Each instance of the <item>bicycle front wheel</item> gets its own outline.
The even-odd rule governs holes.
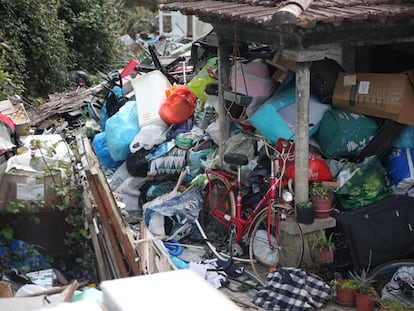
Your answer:
[[[261,280],[266,281],[268,273],[279,267],[300,267],[303,258],[304,244],[302,231],[300,226],[296,219],[290,215],[277,212],[272,212],[271,218],[268,222],[268,214],[266,209],[257,217],[250,235],[249,252],[251,264],[253,271]]]

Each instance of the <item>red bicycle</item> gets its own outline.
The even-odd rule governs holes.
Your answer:
[[[293,198],[292,192],[286,190],[287,182],[284,178],[285,165],[289,155],[289,150],[292,146],[292,142],[285,140],[280,151],[275,149],[262,137],[258,135],[252,135],[262,141],[271,167],[268,183],[269,188],[257,203],[251,212],[247,212],[243,207],[243,188],[241,178],[241,167],[249,163],[246,154],[228,153],[224,155],[224,162],[237,167],[237,174],[232,174],[224,171],[210,169],[206,170],[208,183],[206,187],[204,205],[200,218],[202,230],[210,248],[218,241],[225,245],[229,244],[230,254],[236,261],[248,249],[249,258],[253,271],[261,280],[265,280],[270,270],[279,267],[300,267],[303,258],[304,244],[302,230],[294,215],[294,210],[291,205]]]

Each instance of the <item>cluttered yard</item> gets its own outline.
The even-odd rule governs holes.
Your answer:
[[[347,72],[338,59],[330,58],[314,61],[310,69],[308,183],[308,201],[295,203],[295,166],[297,142],[296,64],[282,57],[282,49],[250,42],[238,42],[229,58],[228,89],[221,93],[223,69],[217,54],[216,35],[213,30],[205,36],[179,48],[180,55],[157,55],[157,43],[148,45],[149,57],[138,60],[133,58],[122,68],[108,73],[101,83],[91,86],[81,85],[73,92],[54,94],[42,106],[35,106],[25,98],[17,97],[0,102],[1,155],[0,178],[0,264],[2,279],[0,283],[0,308],[19,310],[37,310],[49,306],[60,310],[62,302],[80,303],[90,310],[129,310],[135,306],[157,309],[168,308],[174,296],[185,293],[186,298],[179,301],[183,310],[190,310],[193,299],[197,300],[198,309],[255,310],[316,310],[334,302],[340,306],[353,307],[356,303],[342,301],[339,297],[339,279],[353,279],[360,289],[368,284],[368,292],[377,294],[370,301],[379,308],[390,295],[399,296],[409,310],[413,310],[412,289],[382,291],[386,284],[371,284],[366,274],[393,260],[406,259],[404,284],[412,286],[414,198],[413,154],[414,146],[414,75],[411,70],[395,73],[369,73]],[[230,136],[224,140],[223,125],[228,123]],[[331,199],[324,208],[318,205],[322,199]]]

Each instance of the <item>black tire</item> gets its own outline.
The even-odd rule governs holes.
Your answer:
[[[303,234],[300,226],[295,217],[285,214],[279,213],[275,213],[276,217],[279,217],[279,226],[271,225],[270,232],[272,241],[276,243],[276,235],[278,238],[277,244],[269,245],[267,235],[267,210],[263,210],[257,217],[257,221],[255,221],[249,236],[249,250],[251,265],[254,272],[261,280],[266,281],[268,273],[272,270],[279,267],[300,267],[303,259],[304,243]],[[290,233],[295,232],[295,234]]]
[[[380,295],[383,291],[384,287],[389,283],[399,268],[404,267],[414,267],[414,259],[401,259],[399,260],[394,260],[380,265],[368,273],[368,277],[374,279],[374,287]],[[408,305],[414,306],[414,291],[411,289],[410,296],[412,297],[406,298],[400,298],[396,295],[393,295],[394,298],[404,300]],[[384,291],[392,292],[391,288],[389,288]],[[397,287],[396,293],[399,292]],[[400,272],[403,274],[405,272]]]
[[[414,266],[414,259],[402,259],[400,260],[396,260],[390,261],[378,266],[369,272],[368,273],[368,277],[375,278],[384,273],[388,270],[396,270],[400,267],[405,266]]]

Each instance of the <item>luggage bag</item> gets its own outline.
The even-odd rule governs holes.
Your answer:
[[[371,270],[377,266],[389,261],[402,258],[414,258],[414,198],[406,196],[390,195],[382,200],[362,208],[346,212],[336,213],[334,216],[337,222],[337,229],[343,232],[343,236],[348,247],[353,265],[356,270],[360,270],[363,268]]]

